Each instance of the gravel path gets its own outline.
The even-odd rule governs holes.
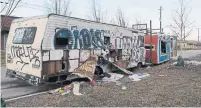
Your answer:
[[[184,68],[180,67],[177,67],[170,65],[172,63],[167,63],[165,64],[159,65],[148,69],[148,68],[135,72],[138,73],[145,73],[145,72],[150,74],[150,76],[145,78],[140,81],[132,82],[134,81],[129,80],[127,76],[120,80],[123,84],[120,86],[118,86],[114,83],[100,83],[94,86],[90,86],[89,84],[85,83],[81,85],[81,90],[82,96],[77,96],[70,94],[65,96],[44,94],[30,97],[17,100],[6,103],[8,107],[68,107],[105,107],[103,106],[112,107],[142,107],[140,106],[147,107],[201,107],[201,65],[196,66],[192,65],[188,65]],[[192,59],[201,61],[201,55],[193,58]],[[128,88],[126,90],[122,90],[122,85],[124,85]]]

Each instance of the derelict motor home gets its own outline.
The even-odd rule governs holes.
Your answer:
[[[57,82],[67,80],[69,76],[73,73],[79,73],[75,75],[85,77],[89,77],[92,79],[95,70],[99,72],[108,72],[113,70],[111,63],[115,67],[123,70],[129,68],[135,67],[139,65],[144,64],[145,60],[144,34],[137,31],[129,28],[125,28],[115,25],[103,23],[99,23],[92,21],[76,18],[52,14],[49,15],[37,17],[17,19],[13,21],[10,30],[7,43],[6,54],[6,61],[7,75],[16,77],[27,81],[32,84],[38,84],[46,82]],[[101,62],[99,58],[100,56],[105,59]]]

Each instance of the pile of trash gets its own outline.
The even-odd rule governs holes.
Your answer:
[[[58,88],[53,90],[48,91],[49,94],[63,95],[67,95],[71,93],[73,93],[75,95],[84,95],[80,93],[80,82],[72,82],[72,83],[63,87]],[[121,79],[125,76],[124,75],[115,73],[106,73],[110,75],[108,76],[106,76],[101,79],[101,82],[105,82],[106,83],[111,82],[116,83],[117,86],[121,86],[122,88],[122,90],[124,90],[128,88],[119,80]],[[133,81],[139,81],[146,77],[151,76],[147,73],[136,73],[138,74],[133,74],[128,76],[129,79]],[[94,85],[95,84],[94,80],[89,83],[92,85]]]
[[[71,93],[72,91],[74,95],[82,95],[79,91],[80,87],[80,83],[78,82],[74,82],[71,84],[67,85],[63,87],[58,88],[53,90],[48,91],[49,94],[54,94],[58,95],[58,94],[62,95],[66,95]]]

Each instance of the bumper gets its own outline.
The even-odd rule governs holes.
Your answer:
[[[9,69],[7,69],[6,73],[6,77],[15,78],[20,79],[18,80],[22,80],[32,85],[38,85],[42,83],[42,82],[41,78],[34,76],[26,74],[19,72],[14,71]]]

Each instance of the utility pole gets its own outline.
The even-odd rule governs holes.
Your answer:
[[[199,27],[198,29],[198,46],[199,44]]]
[[[162,7],[161,5],[159,11],[160,9],[160,35],[162,32]]]
[[[152,21],[150,19],[150,63],[152,63]]]

